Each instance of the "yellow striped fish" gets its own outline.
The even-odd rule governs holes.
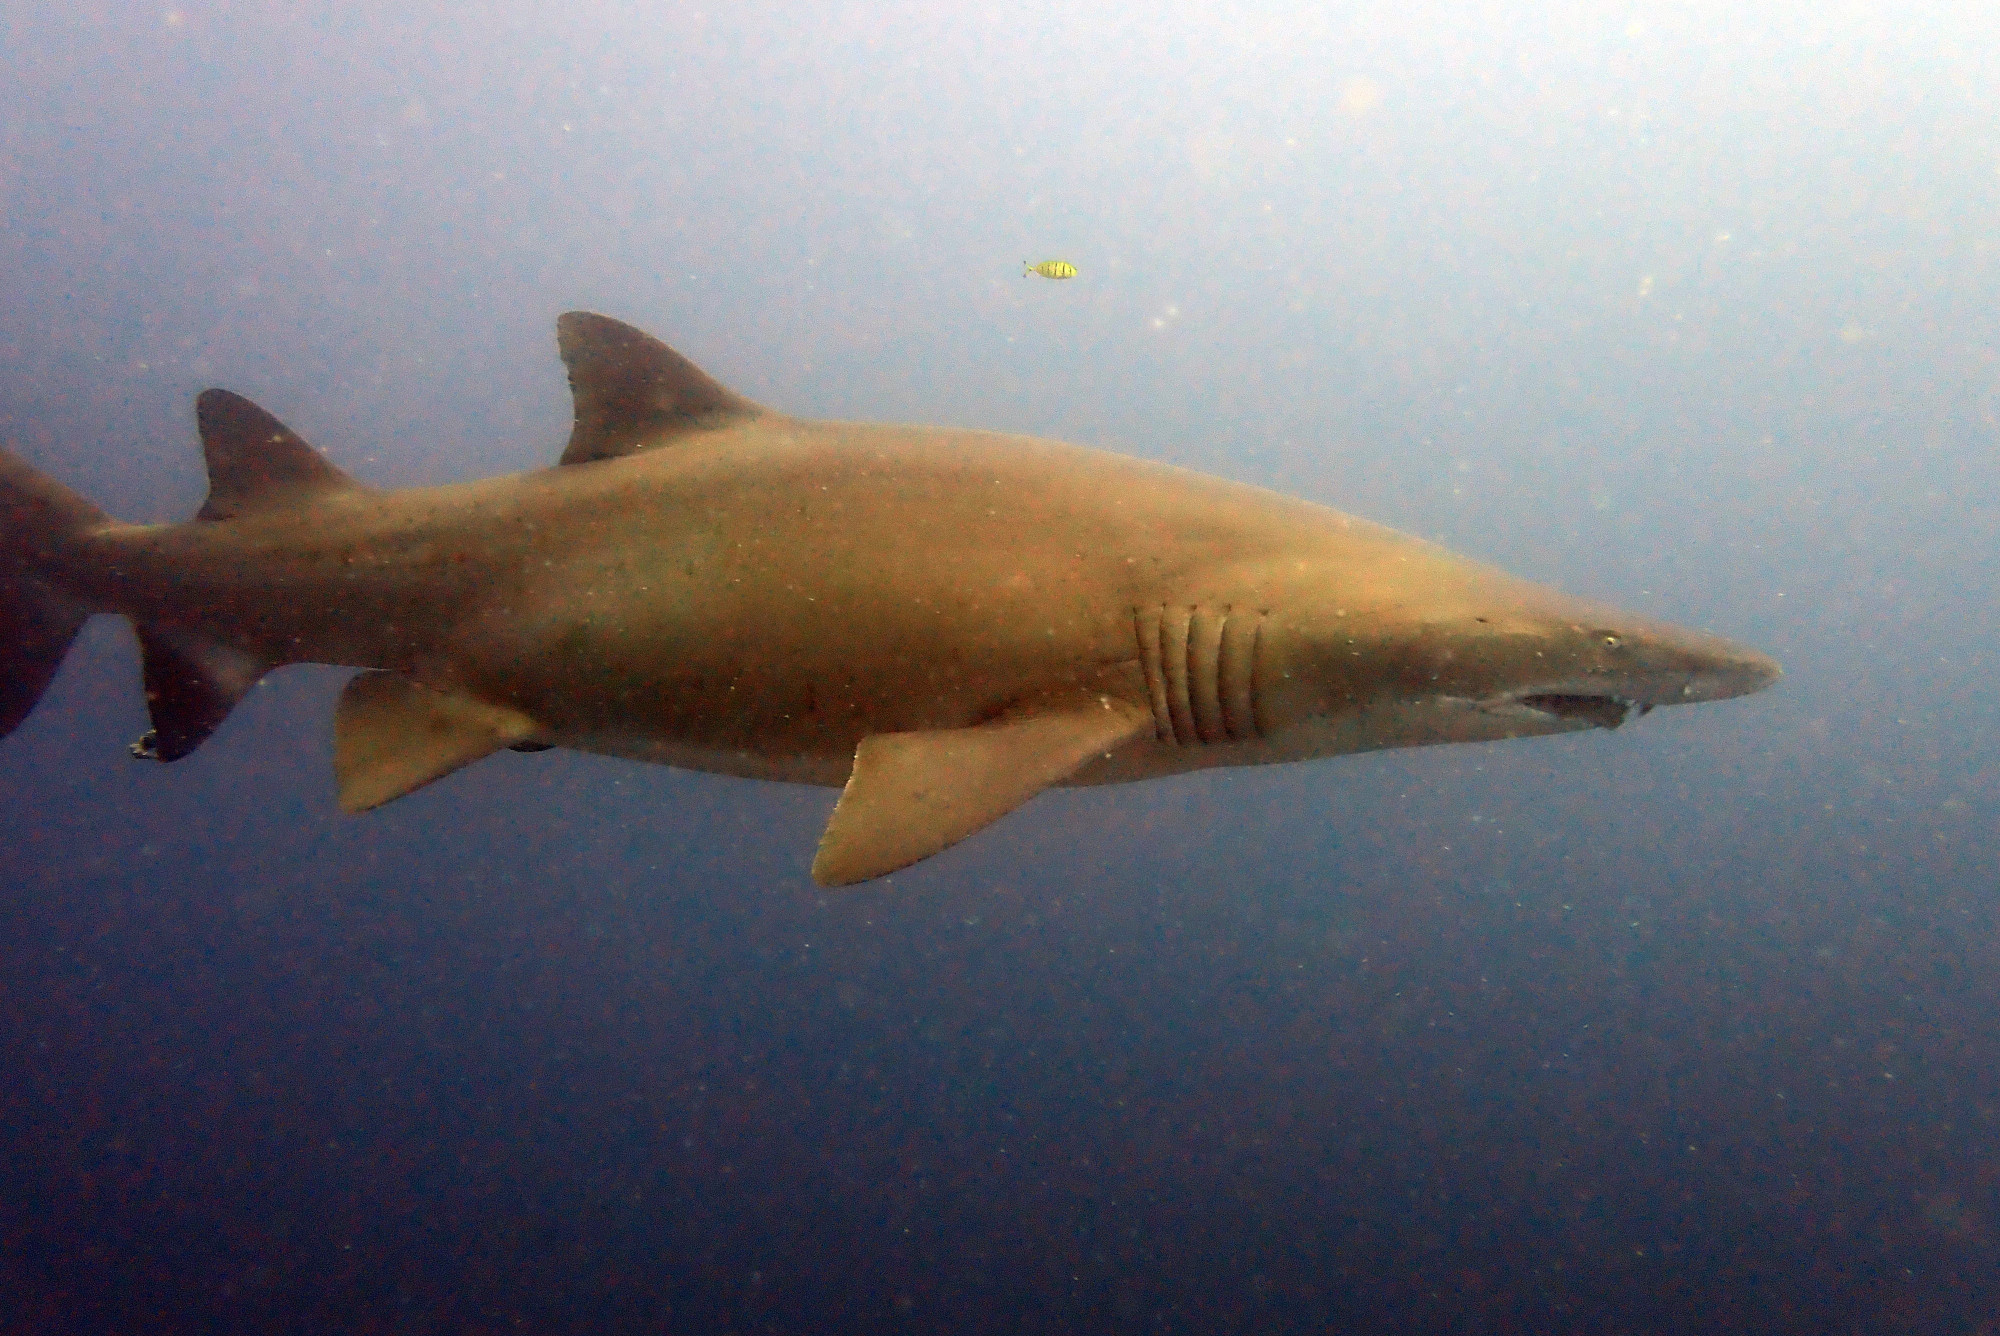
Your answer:
[[[1049,279],[1062,280],[1074,277],[1078,272],[1074,264],[1061,260],[1049,260],[1040,263],[1030,264],[1023,260],[1024,267],[1023,278],[1030,273],[1037,274]]]

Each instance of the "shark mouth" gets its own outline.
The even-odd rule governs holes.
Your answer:
[[[1513,703],[1559,719],[1583,722],[1607,729],[1615,729],[1629,718],[1649,712],[1651,706],[1613,696],[1603,695],[1560,693],[1538,693],[1515,697]]]

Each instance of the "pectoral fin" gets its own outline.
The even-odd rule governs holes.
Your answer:
[[[1151,712],[1115,698],[1094,693],[1079,693],[1019,707],[988,723],[969,728],[868,736],[857,747],[854,767],[823,836],[813,867],[814,881],[829,886],[847,885],[886,874],[938,852],[995,821],[1044,789],[1071,776],[1088,761],[1154,729]]]
[[[465,695],[436,691],[392,672],[364,672],[350,680],[339,702],[335,719],[335,768],[339,806],[353,814],[382,805],[492,753],[529,738],[538,730],[532,720],[519,712]]]

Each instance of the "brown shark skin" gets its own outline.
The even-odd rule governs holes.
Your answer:
[[[25,629],[2,704],[18,720],[88,612],[124,613],[140,628],[152,707],[166,760],[193,750],[262,671],[291,662],[343,664],[397,675],[352,683],[337,718],[336,766],[350,811],[380,804],[505,745],[551,745],[746,777],[848,787],[814,867],[819,880],[846,885],[926,857],[1051,785],[1123,782],[1190,770],[1616,726],[1635,710],[1746,695],[1780,675],[1770,658],[1722,639],[1581,602],[1369,522],[1244,484],[1059,442],[952,428],[803,421],[743,401],[648,336],[602,317],[573,313],[560,323],[579,414],[565,465],[510,477],[387,494],[352,483],[256,406],[218,390],[199,405],[214,485],[202,518],[187,524],[125,525],[0,452],[0,622]]]
[[[1207,745],[1145,740],[1077,778],[1084,783],[1423,743],[1565,731],[1589,724],[1504,718],[1410,703],[1439,695],[1483,700],[1537,662],[1533,686],[1600,683],[1637,705],[1720,698],[1770,681],[1775,664],[1720,639],[1593,608],[1373,524],[1252,487],[1056,442],[953,429],[810,422],[768,414],[631,456],[498,479],[395,493],[341,493],[306,506],[209,525],[116,526],[91,537],[61,583],[97,608],[202,633],[271,663],[312,662],[392,669],[430,686],[508,705],[535,719],[540,742],[731,774],[840,786],[864,735],[975,725],[1014,701],[1075,684],[1149,707],[1136,612],[1194,607],[1264,613],[1257,665],[1266,737]]]

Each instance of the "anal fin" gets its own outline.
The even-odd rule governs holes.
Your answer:
[[[538,730],[533,720],[520,712],[466,695],[433,690],[392,672],[361,672],[348,683],[336,709],[334,758],[339,806],[348,813],[360,813],[389,802],[492,753],[531,739]]]
[[[859,743],[852,772],[823,835],[813,866],[814,881],[829,886],[847,885],[880,876],[939,852],[999,819],[1044,789],[1063,781],[1092,759],[1155,730],[1151,711],[1108,695],[1081,691],[1022,704],[989,722],[969,728],[872,735]]]
[[[233,647],[195,633],[168,627],[140,625],[137,630],[142,653],[144,690],[152,729],[132,747],[134,757],[170,762],[192,753],[216,730],[239,701],[267,673],[269,665]]]

